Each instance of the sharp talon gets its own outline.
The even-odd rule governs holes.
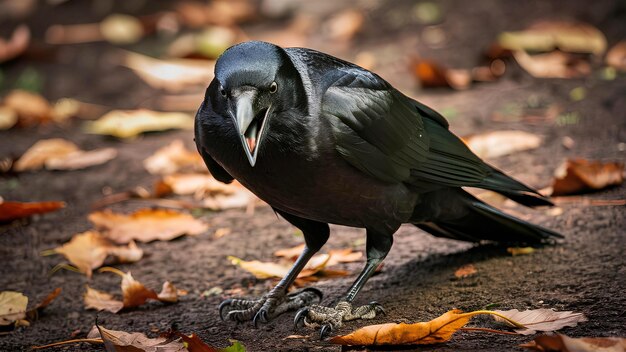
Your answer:
[[[225,321],[224,314],[224,309],[230,306],[233,301],[233,299],[227,299],[223,301],[222,301],[218,307],[219,311],[219,314],[222,321]]]
[[[267,313],[266,311],[261,309],[255,315],[253,319],[253,325],[256,327],[254,328],[258,328],[259,323],[267,323]]]
[[[294,326],[296,329],[302,326],[304,326],[306,316],[307,316],[309,312],[309,308],[308,307],[304,307],[299,310],[295,316],[294,321]],[[302,325],[299,324],[302,323]]]
[[[332,326],[328,324],[323,324],[320,331],[320,339],[323,340],[332,332]]]

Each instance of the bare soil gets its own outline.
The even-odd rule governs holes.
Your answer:
[[[84,149],[116,147],[120,157],[104,165],[71,172],[43,171],[0,177],[0,195],[6,200],[65,200],[69,206],[61,211],[0,226],[0,290],[22,291],[34,304],[58,286],[64,290],[37,322],[0,337],[0,351],[28,350],[30,346],[68,339],[76,330],[78,338],[84,336],[96,321],[109,329],[144,332],[152,336],[174,325],[182,332],[195,332],[205,341],[219,347],[228,346],[228,339],[240,340],[250,351],[337,351],[341,348],[319,340],[316,330],[293,331],[293,314],[286,314],[255,330],[250,324],[236,324],[220,321],[216,307],[230,292],[251,297],[265,293],[274,282],[258,280],[228,263],[227,254],[247,259],[272,260],[274,250],[299,244],[304,240],[285,220],[278,220],[269,207],[259,207],[252,216],[240,210],[201,214],[212,225],[207,234],[140,245],[148,255],[136,264],[117,266],[155,289],[166,279],[190,293],[172,306],[156,303],[118,314],[85,311],[81,298],[85,285],[116,293],[120,280],[112,274],[95,274],[91,280],[73,272],[48,273],[62,258],[40,256],[40,252],[63,244],[74,234],[91,228],[87,218],[93,203],[103,198],[103,192],[122,192],[138,185],[150,187],[156,179],[144,170],[141,161],[175,138],[182,138],[192,148],[192,131],[156,132],[128,142],[83,133],[80,121],[69,125],[0,131],[0,156],[19,156],[38,139],[57,137],[69,139]],[[518,129],[544,135],[544,144],[538,149],[491,160],[494,165],[538,189],[549,185],[553,171],[565,158],[576,157],[605,160],[625,160],[626,133],[626,79],[535,79],[512,65],[499,82],[475,85],[467,91],[417,90],[407,70],[407,58],[418,52],[453,67],[473,67],[480,61],[479,55],[502,30],[519,29],[540,18],[570,18],[588,21],[603,31],[612,45],[626,34],[626,8],[622,2],[546,1],[539,2],[441,1],[446,20],[440,25],[448,37],[448,45],[438,50],[425,46],[418,36],[422,27],[406,18],[406,25],[395,25],[390,16],[410,17],[412,2],[400,1],[372,7],[365,31],[356,38],[352,47],[315,46],[350,60],[363,49],[379,56],[377,72],[401,89],[436,109],[448,112],[452,130],[459,135],[506,129]],[[373,320],[347,323],[339,334],[369,323],[427,321],[451,309],[475,310],[495,303],[499,309],[550,308],[583,312],[590,321],[561,331],[570,336],[626,336],[626,260],[624,255],[626,227],[625,206],[587,206],[572,204],[561,206],[563,213],[554,217],[547,209],[533,210],[516,207],[506,209],[531,221],[561,232],[566,237],[556,245],[542,248],[529,255],[511,257],[502,246],[479,246],[433,237],[412,226],[401,227],[382,271],[371,279],[357,299],[357,304],[375,300],[383,304],[388,313]],[[46,77],[43,94],[51,99],[68,96],[118,108],[146,107],[153,91],[127,70],[106,62],[111,46],[100,43],[63,47],[55,54],[56,60],[28,58],[3,67],[6,86],[26,67],[34,67]],[[560,105],[580,117],[575,123],[559,124],[554,121],[531,124],[520,121],[492,121],[492,113],[512,103],[523,103],[531,100]],[[460,331],[449,343],[410,349],[432,351],[498,351],[521,350],[516,346],[533,338]],[[83,2],[71,1],[62,6],[40,9],[29,21],[39,38],[48,24],[99,20]],[[333,304],[347,290],[363,263],[350,263],[342,266],[354,275],[320,282],[315,285],[325,293],[324,304]],[[364,230],[334,226],[326,249],[351,247],[364,250]],[[596,199],[625,199],[626,185],[587,196]],[[457,281],[452,273],[462,265],[475,264],[479,274]],[[325,16],[345,4],[323,1],[316,10]],[[128,212],[147,205],[130,201],[111,206],[115,210]],[[581,101],[571,102],[568,92],[577,87],[585,87],[588,95]],[[59,348],[68,351],[100,351],[102,346],[79,345]],[[216,239],[212,233],[221,226],[233,229],[229,235]],[[217,286],[227,292],[209,297],[202,293]],[[566,135],[576,142],[569,150],[561,142]],[[308,335],[306,339],[287,339],[292,334]],[[260,24],[247,28],[251,31],[267,28]],[[117,3],[118,11],[130,11]],[[2,25],[3,34],[11,23]]]

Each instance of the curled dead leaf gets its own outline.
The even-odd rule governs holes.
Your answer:
[[[511,154],[516,152],[535,149],[541,145],[542,141],[541,137],[527,132],[515,130],[506,130],[502,131],[494,131],[462,138],[472,151],[482,158],[493,158]]]
[[[552,195],[556,196],[594,191],[600,190],[605,188],[622,184],[624,180],[624,163],[618,162],[603,162],[591,160],[579,159],[569,159],[555,171],[555,175],[552,186]]]
[[[13,59],[19,56],[26,51],[30,42],[31,36],[29,28],[25,25],[19,25],[13,32],[10,38],[7,40],[0,38],[0,63],[2,63]]]
[[[59,296],[62,291],[62,288],[56,288],[49,294],[39,303],[33,308],[27,311],[26,313],[28,320],[32,321],[37,320],[39,316],[46,307]]]
[[[44,168],[51,170],[72,170],[81,169],[105,163],[111,160],[117,156],[117,151],[112,148],[106,148],[89,151],[82,151],[72,142],[59,138],[47,139],[38,141],[21,156],[15,163],[13,169],[18,172],[29,171],[33,171]]]
[[[208,227],[205,223],[188,214],[166,209],[141,209],[129,215],[117,213],[108,210],[91,213],[88,218],[96,227],[102,230],[102,234],[116,243],[127,243],[133,240],[137,240],[141,242],[148,242],[156,240],[167,241],[185,234],[190,235],[197,235],[206,231]]]
[[[112,241],[96,231],[87,231],[73,236],[71,240],[63,245],[52,250],[54,252],[62,255],[88,277],[92,276],[92,270],[102,266],[107,256],[111,255],[117,258],[117,261],[124,263],[135,262],[141,259],[143,255],[143,251],[132,241],[126,246],[121,246],[115,245]]]
[[[188,172],[205,172],[206,174],[207,169],[200,155],[196,150],[192,151],[186,148],[182,140],[176,139],[166,146],[159,149],[151,156],[144,160],[143,165],[149,173],[163,175]]]
[[[136,53],[127,52],[124,59],[123,65],[131,69],[144,81],[154,88],[166,90],[172,92],[178,92],[184,89],[194,86],[203,86],[213,78],[214,62],[203,60],[175,59],[169,60],[163,60],[150,57]]]
[[[105,310],[114,313],[116,313],[123,309],[136,307],[142,305],[149,300],[156,300],[168,303],[174,303],[178,301],[178,292],[174,285],[168,282],[164,282],[162,291],[157,294],[154,290],[146,288],[142,283],[134,279],[130,272],[125,273],[113,268],[104,268],[100,271],[107,271],[112,272],[122,277],[121,288],[123,297],[122,301],[115,299],[111,294],[97,290],[87,286],[84,298],[86,309]]]
[[[344,345],[406,345],[433,344],[448,341],[456,331],[468,323],[471,317],[471,313],[463,313],[459,310],[452,310],[428,322],[420,322],[411,324],[401,323],[392,323],[366,326],[346,335],[333,337],[329,340],[332,343]]]
[[[546,352],[621,352],[626,351],[626,338],[614,337],[591,337],[573,338],[560,334],[553,335],[544,335],[538,336],[532,341],[528,343],[519,346],[535,351]]]
[[[601,31],[589,24],[576,22],[558,21],[542,21],[534,24],[525,30],[514,32],[504,32],[499,36],[498,41],[503,48],[515,51],[551,51],[558,48],[562,51],[578,53],[588,53],[596,55],[601,55],[605,52],[607,45],[606,38]]]
[[[275,278],[282,278],[287,274],[292,265],[269,262],[263,262],[255,260],[247,261],[241,259],[233,256],[228,256],[228,260],[230,260],[232,264],[238,266],[251,273],[256,277],[260,279]],[[326,254],[317,254],[311,258],[305,267],[298,276],[299,279],[311,277],[324,269],[330,259],[330,255]]]
[[[173,112],[167,113],[143,109],[137,110],[113,110],[101,117],[97,120],[88,124],[87,129],[88,133],[110,135],[120,138],[131,138],[145,132],[170,130],[173,129],[189,129],[193,128],[194,118],[189,114]]]
[[[609,51],[606,56],[606,64],[620,71],[626,71],[626,40],[623,40],[614,45]]]
[[[141,333],[129,333],[122,331],[109,330],[101,326],[98,326],[101,338],[107,351],[152,351],[181,352],[188,351],[185,347],[185,345],[178,337],[172,338],[159,337],[155,338],[149,338],[145,335]]]
[[[555,331],[565,327],[576,326],[578,323],[588,321],[584,314],[570,311],[556,311],[549,309],[540,309],[520,311],[515,309],[505,311],[495,310],[493,311],[524,326],[526,328],[516,328],[514,331],[520,334],[525,335],[533,334],[538,331]],[[498,316],[494,316],[495,320],[511,326],[507,321]]]
[[[59,201],[35,202],[23,202],[5,201],[0,198],[0,222],[10,221],[31,216],[31,215],[48,213],[65,207],[67,203]]]

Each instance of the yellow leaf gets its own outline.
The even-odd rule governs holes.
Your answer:
[[[509,247],[508,249],[507,247],[507,252],[514,256],[521,255],[525,255],[533,253],[536,250],[532,247]]]
[[[194,118],[189,114],[173,112],[169,113],[159,112],[144,109],[138,110],[114,110],[106,114],[96,121],[87,125],[87,131],[91,133],[98,134],[110,135],[121,138],[129,138],[134,137],[144,132],[153,131],[161,131],[173,129],[189,129],[193,128]]]
[[[8,325],[25,318],[26,316],[26,310],[28,302],[28,298],[21,293],[12,291],[4,291],[0,293],[0,326]]]

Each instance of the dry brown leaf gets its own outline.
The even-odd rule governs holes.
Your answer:
[[[106,148],[89,151],[82,151],[72,142],[59,138],[47,139],[38,141],[21,156],[15,163],[13,169],[18,172],[38,170],[44,167],[50,170],[72,170],[81,169],[105,163],[111,160],[117,156],[117,151],[112,148]]]
[[[519,346],[535,351],[546,352],[622,352],[626,351],[626,338],[614,337],[592,337],[573,338],[560,334],[553,335],[543,335],[536,337],[533,341]]]
[[[178,337],[185,343],[186,351],[193,352],[216,352],[220,351],[225,352],[226,349],[219,350],[213,347],[208,345],[201,340],[197,334],[193,333],[189,336],[175,330],[171,330],[165,333],[165,337],[170,338]]]
[[[535,248],[531,247],[509,247],[508,249],[507,247],[507,252],[514,256],[532,254],[535,250]]]
[[[144,160],[143,164],[147,171],[152,174],[158,174],[163,175],[186,172],[202,172],[206,173],[207,169],[200,155],[196,150],[192,151],[186,148],[182,140],[176,139],[166,146],[159,149],[151,156]]]
[[[564,51],[578,53],[588,53],[598,55],[602,55],[606,49],[607,45],[606,39],[604,35],[601,31],[589,24],[563,21],[543,21],[537,23],[522,31],[514,32],[505,32],[500,35],[498,40],[500,45],[504,48],[516,51],[550,51],[557,49]]]
[[[101,117],[96,121],[92,122],[87,125],[87,132],[95,134],[111,135],[120,138],[131,138],[145,132],[158,131],[162,131],[174,129],[193,129],[194,119],[190,114],[173,112],[166,113],[143,109],[137,110],[113,110]]]
[[[361,260],[363,253],[359,251],[355,252],[351,249],[347,248],[348,249],[338,249],[330,250],[328,254],[330,257],[328,261],[325,266],[328,267],[333,266],[340,263],[346,263],[355,262]]]
[[[180,59],[164,60],[158,59],[135,53],[130,52],[125,55],[123,65],[133,70],[136,74],[153,88],[162,89],[172,92],[178,92],[184,89],[195,86],[204,86],[213,78],[214,62],[203,60]]]
[[[21,293],[12,291],[2,291],[0,294],[0,326],[4,326],[9,325],[26,318],[26,310],[28,303],[28,297],[27,297]]]
[[[208,227],[206,224],[190,215],[172,210],[160,209],[141,209],[130,215],[115,213],[109,210],[91,213],[88,218],[96,227],[102,230],[102,234],[117,243],[127,243],[133,240],[137,240],[141,242],[148,242],[156,240],[167,241],[185,234],[192,235],[197,235],[206,231]]]
[[[274,255],[278,257],[282,257],[286,258],[290,260],[294,260],[301,254],[305,247],[304,243],[293,247],[280,249],[274,252]]]
[[[542,142],[542,137],[527,132],[514,130],[506,130],[502,131],[494,131],[462,138],[472,151],[482,158],[493,158],[510,154],[521,151],[529,150],[538,148]]]
[[[174,303],[178,301],[178,292],[174,285],[168,282],[164,282],[162,291],[158,294],[153,290],[146,288],[142,283],[134,279],[130,272],[125,273],[113,268],[104,268],[100,271],[107,271],[112,272],[122,277],[121,288],[123,297],[122,301],[115,299],[112,295],[92,288],[88,286],[84,296],[85,305],[87,309],[105,310],[114,313],[116,313],[123,309],[135,307],[142,305],[150,299],[168,303]]]
[[[568,53],[557,51],[542,54],[530,55],[524,51],[515,51],[513,54],[519,65],[531,75],[538,78],[575,78],[589,75],[591,72],[591,67],[588,61],[582,60]]]
[[[354,38],[357,33],[361,30],[365,21],[365,16],[361,11],[354,9],[347,9],[338,13],[328,20],[325,24],[329,37],[334,40],[343,41],[349,41]]]
[[[455,277],[460,279],[476,275],[477,274],[477,270],[473,264],[468,264],[461,267],[455,271],[454,275]]]
[[[0,197],[0,222],[10,221],[31,216],[31,215],[48,213],[65,207],[67,203],[59,201],[35,202],[25,202],[5,201]]]
[[[516,328],[514,331],[520,334],[525,335],[533,334],[538,331],[555,331],[565,327],[575,326],[580,322],[584,322],[588,319],[581,313],[575,313],[571,311],[563,311],[559,312],[548,309],[540,309],[521,311],[515,309],[505,311],[495,310],[493,311],[523,325],[527,329]],[[497,316],[494,316],[497,321],[502,322],[510,326],[508,322]]]
[[[346,335],[334,337],[330,339],[331,343],[346,345],[407,345],[430,344],[441,343],[449,340],[455,332],[469,322],[473,313],[463,313],[459,310],[452,310],[428,322],[420,322],[411,324],[401,323],[392,323],[366,326]]]
[[[579,159],[569,159],[555,171],[555,176],[552,186],[552,195],[556,196],[594,191],[600,190],[605,188],[622,184],[624,180],[624,163],[618,162],[603,162],[591,160]]]
[[[24,25],[19,25],[13,32],[10,38],[6,41],[4,38],[0,38],[0,63],[2,63],[13,59],[19,56],[26,51],[30,42],[31,36],[28,26]]]
[[[239,258],[232,256],[227,256],[228,260],[230,260],[232,264],[238,266],[251,273],[256,277],[260,279],[275,278],[281,278],[286,276],[292,265],[287,265],[270,262],[263,262],[255,260],[249,261],[245,261]],[[298,276],[299,279],[311,277],[324,269],[330,258],[330,255],[326,254],[319,254],[312,257]]]
[[[51,104],[43,97],[39,94],[23,90],[12,90],[4,99],[3,105],[14,111],[18,117],[18,125],[26,127],[43,123],[50,122],[53,118],[53,109]]]
[[[46,307],[55,299],[59,296],[62,291],[62,288],[56,288],[49,294],[38,304],[33,308],[27,311],[26,314],[29,320],[32,321],[37,320],[38,316],[43,310]]]
[[[626,41],[620,41],[611,48],[607,54],[605,59],[607,64],[608,65],[620,71],[626,71]]]
[[[449,69],[441,66],[430,60],[424,60],[416,58],[412,61],[411,65],[413,74],[419,81],[422,87],[451,87],[455,89],[465,89],[470,86],[472,79],[470,71],[462,69]]]
[[[109,239],[95,231],[87,231],[73,236],[71,240],[60,247],[53,249],[54,253],[62,254],[66,259],[89,277],[92,275],[92,270],[101,267],[107,256],[111,255],[116,257],[118,261],[124,263],[135,262],[141,259],[143,255],[143,251],[132,241],[126,246],[117,246]]]
[[[141,333],[129,333],[121,331],[109,330],[101,326],[97,326],[106,350],[109,352],[129,352],[148,351],[171,352],[184,352],[188,351],[185,347],[184,343],[177,337],[174,339],[170,339],[162,337],[150,338]]]

